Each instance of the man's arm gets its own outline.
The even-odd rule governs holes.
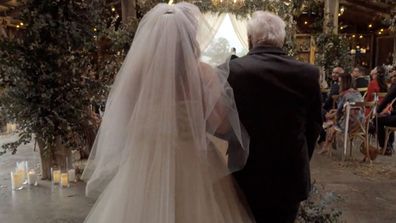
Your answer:
[[[381,113],[383,109],[385,109],[386,106],[395,98],[396,98],[396,86],[395,86],[391,88],[388,93],[378,107],[377,110],[378,113]]]

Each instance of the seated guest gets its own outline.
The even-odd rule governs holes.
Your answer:
[[[384,66],[377,66],[371,71],[370,75],[372,80],[370,82],[368,88],[367,93],[365,97],[365,102],[369,102],[374,101],[374,94],[376,93],[383,92],[387,92],[388,90],[388,86],[387,86],[385,78],[386,74],[386,70]],[[366,109],[365,113],[366,117],[370,112],[370,108]],[[383,97],[379,97],[379,102],[380,104],[383,99]]]
[[[352,87],[352,76],[346,73],[344,73],[339,75],[340,91],[339,95],[340,95],[337,105],[337,109],[333,109],[329,111],[326,115],[326,121],[324,124],[324,128],[326,128],[326,140],[321,151],[318,153],[325,153],[329,151],[329,148],[335,137],[336,129],[343,131],[345,130],[345,122],[346,118],[344,112],[344,107],[345,103],[350,102],[360,102],[364,100],[361,95],[357,90]],[[358,126],[360,122],[364,120],[363,112],[359,110],[351,110],[349,122],[349,129],[354,129]]]
[[[396,64],[395,67],[394,65],[390,71],[389,70],[389,74],[390,88],[391,88],[395,86],[396,86]]]
[[[377,109],[378,114],[378,138],[379,146],[383,149],[385,149],[385,155],[392,155],[393,150],[394,134],[390,134],[387,146],[385,143],[385,126],[396,127],[396,103],[394,103],[396,96],[396,86],[394,83],[390,88],[388,93],[379,105]],[[392,69],[390,76],[394,80],[396,75],[396,70]]]
[[[331,78],[332,78],[330,87],[330,91],[329,91],[327,96],[323,97],[324,99],[325,97],[324,102],[322,109],[322,115],[324,121],[325,119],[325,114],[332,109],[333,109],[333,104],[335,104],[333,97],[334,96],[339,94],[339,80],[338,82],[339,75],[344,73],[344,69],[340,67],[334,67],[332,71]],[[319,147],[322,147],[325,141],[326,137],[326,133],[325,129],[322,128],[320,132],[320,136],[318,140],[318,143]]]
[[[232,60],[238,58],[239,58],[236,54],[236,49],[237,48],[233,47],[231,49],[231,58],[230,59]]]
[[[332,79],[329,93],[323,107],[324,110],[327,111],[331,110],[333,107],[333,100],[332,96],[340,94],[339,93],[339,80],[338,82],[339,75],[344,73],[344,72],[343,68],[339,67],[335,67],[332,71],[331,77]]]
[[[366,69],[360,66],[358,66],[354,68],[351,74],[351,75],[353,79],[353,86],[358,89],[359,88],[367,88],[369,83],[369,81],[366,76],[365,70]]]

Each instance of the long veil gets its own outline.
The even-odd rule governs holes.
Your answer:
[[[167,189],[172,190],[175,169],[184,167],[175,162],[175,154],[180,150],[193,151],[200,164],[209,166],[219,177],[243,167],[248,155],[249,137],[239,121],[232,90],[227,82],[228,69],[226,64],[219,69],[200,62],[200,47],[197,39],[204,37],[203,31],[208,27],[201,28],[201,14],[196,6],[186,3],[180,3],[175,5],[159,4],[144,16],[140,23],[131,47],[113,85],[107,101],[105,113],[90,156],[82,177],[87,183],[86,191],[88,196],[95,196],[101,193],[119,172],[121,166],[128,164],[143,164],[134,166],[141,169],[131,170],[127,177],[140,176],[139,180],[150,182],[148,178],[157,177],[161,179],[161,190],[166,194]],[[216,150],[219,157],[227,155],[234,157],[219,165],[219,159],[212,159],[217,137],[232,142],[232,148],[227,152]],[[178,143],[187,137],[191,141],[185,149]],[[149,184],[142,185],[148,188]]]

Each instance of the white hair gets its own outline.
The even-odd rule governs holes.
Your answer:
[[[285,22],[278,16],[270,12],[266,11],[257,11],[253,13],[251,20],[247,23],[247,32],[251,40],[253,47],[262,45],[266,45],[279,47],[283,46],[286,34],[285,28],[286,26]]]

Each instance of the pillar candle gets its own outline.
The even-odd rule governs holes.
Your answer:
[[[71,169],[69,170],[68,171],[68,175],[70,183],[71,182],[76,182],[77,181],[75,171],[75,169]]]
[[[30,170],[28,173],[28,183],[29,185],[33,185],[37,186],[37,175],[34,170]]]
[[[60,179],[61,181],[61,186],[64,187],[69,187],[69,184],[68,173],[61,173]]]
[[[59,170],[53,170],[53,176],[52,180],[53,178],[53,183],[56,184],[60,183],[61,177],[61,171]]]

